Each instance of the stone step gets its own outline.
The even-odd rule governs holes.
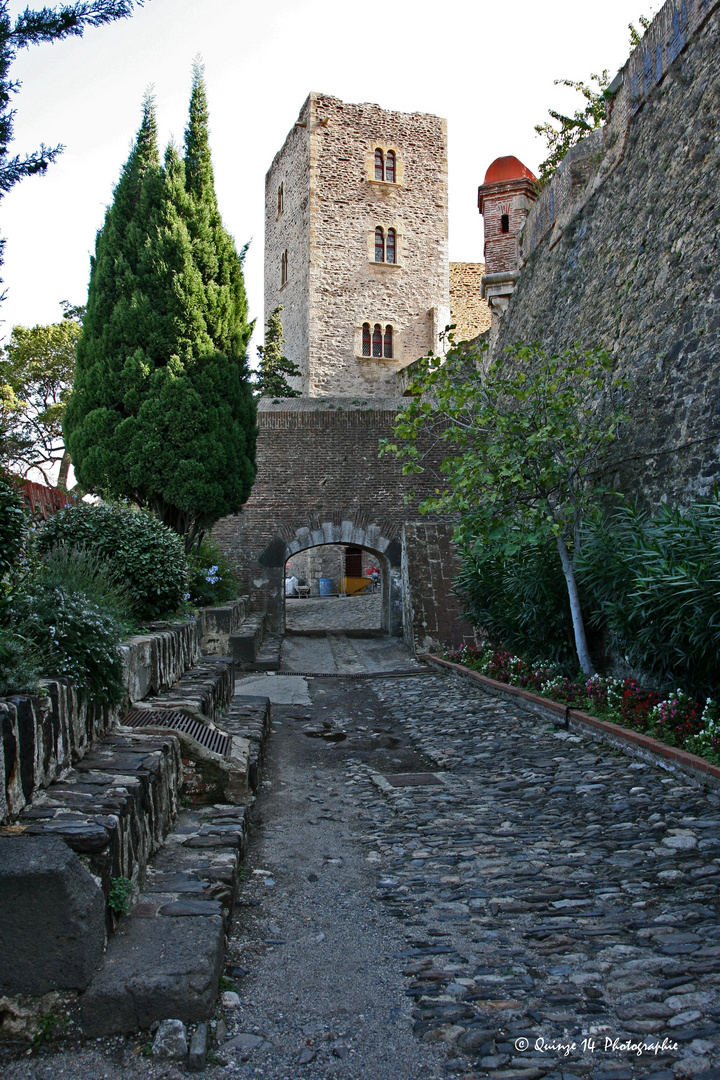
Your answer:
[[[249,665],[255,662],[259,650],[265,636],[265,627],[266,617],[264,613],[250,613],[236,631],[229,636],[229,652],[239,670],[250,670]]]
[[[87,990],[80,996],[73,1020],[88,1038],[145,1029],[169,1016],[190,1023],[209,1018],[213,1010],[223,963],[225,936],[232,918],[239,866],[246,849],[248,834],[248,810],[244,807],[214,806],[183,810],[166,843],[147,870],[145,884],[130,913],[111,940],[101,963]]]
[[[170,735],[144,735],[121,731],[105,736],[63,777],[38,794],[31,805],[22,811],[13,830],[14,834],[58,837],[80,856],[86,867],[100,882],[107,901],[114,878],[127,878],[137,882],[142,880],[148,860],[163,842],[176,815],[182,772],[179,742]],[[112,926],[113,914],[108,907],[108,926]]]
[[[198,679],[180,679],[178,694],[166,694],[147,709],[148,729],[121,728],[102,738],[66,776],[42,792],[12,827],[11,872],[0,876],[0,897],[5,883],[12,896],[42,879],[53,859],[64,868],[54,924],[64,924],[63,910],[78,915],[78,875],[88,911],[98,909],[92,932],[82,940],[52,943],[62,971],[73,976],[61,986],[76,993],[73,1021],[81,1032],[93,1037],[137,1030],[169,1016],[191,1023],[210,1017],[217,996],[226,936],[233,913],[239,865],[246,850],[251,790],[258,790],[263,745],[270,730],[270,703],[268,698],[234,696],[221,714],[218,707],[232,691],[235,670],[231,659],[201,663]],[[223,755],[200,743],[187,731],[162,730],[161,721],[185,718],[183,710],[213,727],[198,705],[214,713],[231,749]],[[12,978],[13,962],[0,965],[1,992],[12,995],[53,990],[58,964],[43,969],[31,985]],[[132,880],[138,896],[130,913],[124,918],[108,906],[119,877]],[[62,840],[74,851],[75,866],[58,861]],[[231,773],[220,803],[215,800],[219,771]],[[113,929],[97,969],[93,970],[105,933]],[[32,927],[27,926],[24,941],[32,951]],[[47,922],[40,911],[34,915],[40,930]],[[19,947],[11,941],[8,951],[11,962]],[[41,844],[40,856],[28,849]]]
[[[200,614],[201,630],[201,650],[203,655],[210,655],[227,656],[229,651],[229,637],[243,622],[249,613],[250,609],[249,596],[242,596],[221,606],[204,608]]]
[[[277,671],[280,666],[280,661],[283,638],[283,634],[271,634],[265,638],[258,650],[255,660],[250,666],[249,670],[266,671]]]
[[[231,702],[234,690],[235,674],[235,665],[231,657],[203,657],[195,666],[189,670],[165,693],[147,696],[143,701],[143,705],[152,707],[173,708],[184,705],[194,709],[213,721],[220,710],[226,708]]]
[[[236,694],[232,703],[222,719],[223,726],[229,733],[247,740],[249,744],[248,783],[251,790],[257,792],[259,785],[261,764],[266,740],[270,733],[271,715],[270,699],[264,696]]]

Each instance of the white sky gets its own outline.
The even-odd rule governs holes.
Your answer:
[[[311,89],[352,102],[372,101],[388,109],[434,113],[449,120],[450,260],[482,261],[482,231],[476,192],[492,159],[513,153],[534,171],[545,154],[532,126],[546,119],[548,107],[573,110],[580,102],[572,92],[553,85],[553,78],[585,79],[605,67],[613,76],[629,55],[627,23],[651,12],[649,0],[605,0],[601,6],[577,0],[504,0],[387,0],[366,4],[321,0],[149,0],[130,19],[87,31],[85,37],[23,51],[10,73],[24,84],[14,100],[17,110],[14,151],[21,153],[62,142],[66,151],[45,176],[25,179],[0,203],[0,234],[7,238],[3,276],[9,296],[0,309],[0,338],[16,324],[50,323],[61,318],[60,300],[84,303],[96,234],[140,121],[142,93],[154,83],[162,152],[170,137],[181,144],[187,115],[193,57],[200,52],[205,65],[216,188],[224,221],[239,247],[251,239],[245,274],[251,315],[262,321],[262,292],[264,175]],[[12,14],[26,7],[26,0],[11,0]]]

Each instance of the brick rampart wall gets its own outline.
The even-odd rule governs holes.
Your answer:
[[[539,227],[554,188],[546,189],[528,217],[522,244],[528,255],[506,315],[500,322],[497,350],[519,340],[541,340],[548,350],[563,350],[579,340],[585,348],[601,346],[611,351],[630,386],[625,400],[631,418],[616,449],[617,466],[609,481],[655,505],[663,498],[681,501],[707,493],[720,475],[720,209],[717,196],[720,159],[720,2],[688,0],[666,4],[626,66],[608,131],[586,140],[592,154],[608,149],[597,172],[584,183],[577,169],[588,158],[581,143],[570,156],[555,185],[557,225],[543,236]],[[647,79],[640,79],[641,59],[662,44],[659,82],[653,66]],[[562,217],[557,216],[561,184],[568,184],[568,200]],[[574,170],[577,183],[574,200],[569,200]]]
[[[350,398],[287,399],[277,404],[262,402],[258,412],[257,479],[250,497],[241,514],[225,518],[214,527],[213,536],[233,558],[256,608],[267,611],[275,622],[282,619],[282,570],[285,559],[300,549],[329,542],[359,545],[381,556],[384,574],[400,580],[404,524],[422,519],[417,508],[419,499],[438,485],[440,455],[432,451],[426,460],[426,472],[417,477],[403,478],[400,464],[392,456],[378,458],[378,439],[391,436],[394,417],[403,399],[375,399],[373,403],[356,403]],[[459,607],[453,596],[437,597],[445,612],[443,627],[459,617]],[[450,535],[453,526],[439,521],[436,526]],[[405,497],[413,486],[418,494],[407,504]],[[424,587],[425,573],[418,578],[418,587]],[[401,632],[401,625],[393,623],[394,632]]]

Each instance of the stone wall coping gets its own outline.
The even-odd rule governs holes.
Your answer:
[[[572,729],[598,736],[632,756],[643,757],[667,769],[677,768],[714,787],[720,787],[720,768],[698,756],[677,748],[669,746],[650,736],[628,729],[609,721],[602,720],[581,710],[563,705],[524,689],[498,681],[430,653],[418,654],[418,659],[432,666],[450,670],[469,680],[477,683],[484,689],[494,694],[522,702],[533,711],[543,712],[551,718],[559,717]]]
[[[264,397],[259,400],[257,407],[258,413],[290,412],[320,412],[340,410],[347,411],[377,410],[394,411],[406,405],[407,401],[400,396],[375,395],[359,393],[351,396],[331,395],[310,397],[306,396],[290,398],[280,398]]]

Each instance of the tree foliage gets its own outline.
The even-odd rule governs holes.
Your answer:
[[[301,391],[291,387],[287,381],[287,377],[295,378],[302,377],[302,373],[295,363],[287,358],[283,353],[284,340],[281,316],[283,308],[280,304],[273,310],[268,319],[265,336],[265,345],[257,347],[260,361],[255,386],[258,397],[288,398],[301,396]]]
[[[65,318],[61,323],[31,327],[14,326],[8,344],[0,352],[0,408],[3,425],[14,445],[9,454],[11,470],[25,476],[34,469],[40,471],[47,486],[54,486],[53,470],[58,466],[57,486],[66,491],[70,457],[65,447],[62,429],[62,415],[71,390],[75,365],[75,349],[82,329],[77,321]]]
[[[81,0],[52,9],[45,7],[35,10],[28,8],[14,19],[9,14],[10,0],[0,0],[0,199],[24,177],[44,172],[63,150],[61,144],[51,148],[43,145],[26,156],[10,156],[9,146],[13,139],[15,111],[11,106],[12,99],[22,85],[10,77],[10,68],[19,50],[42,43],[61,40],[71,36],[82,36],[87,26],[98,26],[131,15],[135,0]],[[0,241],[0,266],[4,242]]]
[[[170,145],[162,165],[158,158],[154,102],[146,97],[141,126],[98,238],[92,266],[87,311],[78,348],[74,393],[63,420],[73,463],[82,486],[106,497],[125,497],[157,512],[163,522],[184,536],[188,551],[218,517],[238,510],[247,499],[255,474],[255,407],[248,379],[246,349],[250,335],[241,259],[222,223],[217,206],[207,135],[207,108],[201,67],[195,65],[184,161]]]
[[[651,23],[651,18],[641,15],[638,20],[642,31],[639,31],[632,22],[628,24],[628,29],[630,33],[630,48],[635,49],[641,42],[644,35],[647,31]]]
[[[481,373],[482,351],[471,355],[453,346],[445,359],[429,356],[418,362],[409,392],[417,396],[396,418],[393,443],[385,439],[382,449],[404,459],[403,474],[423,472],[423,454],[417,442],[422,434],[448,446],[449,454],[441,465],[449,485],[421,502],[420,511],[449,512],[459,517],[454,535],[468,553],[483,552],[487,544],[506,556],[554,540],[566,584],[578,658],[583,671],[592,672],[573,560],[583,521],[597,504],[601,489],[593,478],[609,447],[614,443],[624,414],[615,394],[621,389],[607,352],[597,349],[582,352],[578,346],[559,355],[547,356],[539,345],[516,345]]]
[[[26,524],[22,501],[15,486],[10,478],[0,468],[0,580],[12,567],[21,550]]]
[[[541,124],[535,125],[535,131],[545,139],[549,153],[546,159],[540,163],[538,184],[541,189],[550,179],[570,148],[586,136],[603,125],[607,117],[608,89],[610,81],[607,68],[600,74],[591,74],[591,82],[596,84],[596,88],[583,82],[564,79],[555,80],[555,84],[569,87],[582,95],[586,103],[583,108],[576,109],[571,117],[552,109],[548,110],[550,116],[559,126],[547,121]]]
[[[611,513],[599,512],[587,522],[577,562],[580,581],[589,596],[592,623],[608,629],[612,650],[663,684],[692,686],[697,692],[716,692],[720,682],[720,660],[717,649],[720,638],[720,503],[717,495],[684,508],[664,504],[656,515],[641,511],[633,505],[620,505]]]

